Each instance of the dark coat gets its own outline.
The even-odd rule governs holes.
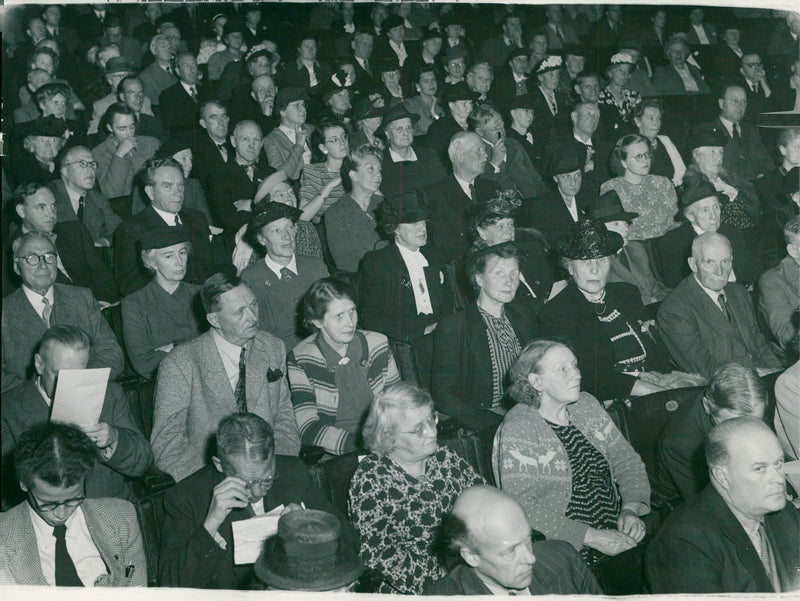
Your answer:
[[[543,233],[549,244],[553,246],[562,238],[567,235],[575,223],[559,191],[555,190],[537,199],[531,206],[531,213],[529,218],[531,225]],[[580,193],[576,197],[576,205],[579,218],[588,217],[588,203]]]
[[[435,151],[443,165],[449,166],[450,162],[448,154],[448,147],[453,136],[457,133],[464,131],[451,115],[448,114],[433,123],[426,134],[424,144]]]
[[[394,162],[390,156],[388,146],[384,151],[381,191],[386,198],[402,193],[404,189],[414,188],[422,190],[444,178],[447,173],[435,153],[429,148],[415,145],[414,150],[417,156],[417,161],[406,161]]]
[[[440,322],[434,335],[433,378],[432,392],[437,410],[453,418],[467,427],[477,431],[500,424],[503,416],[490,410],[492,395],[492,365],[485,323],[475,303],[471,303],[465,310],[452,314]],[[536,328],[531,318],[511,305],[505,305],[505,312],[523,348],[536,334]]]
[[[84,211],[82,223],[86,228],[94,241],[104,237],[110,241],[116,227],[121,223],[121,219],[113,210],[106,196],[96,189],[92,189],[85,192],[84,197]],[[63,180],[58,179],[49,183],[48,187],[53,193],[56,200],[57,218],[58,223],[69,221],[77,221],[78,217],[73,207]]]
[[[529,86],[529,94],[533,97],[535,119],[531,129],[534,139],[542,145],[547,145],[558,130],[566,128],[566,125],[569,119],[569,110],[567,106],[566,100],[557,90],[555,94],[557,109],[557,114],[553,115],[545,98],[544,94],[539,86],[532,82]]]
[[[709,486],[672,513],[648,548],[645,563],[651,593],[660,594],[685,593],[769,593],[774,592],[758,553],[738,520],[713,486]],[[765,515],[765,526],[784,590],[796,590],[800,573],[800,513],[788,502],[783,510]]]
[[[325,62],[317,61],[315,67],[315,73],[317,81],[317,85],[312,88],[310,84],[310,73],[299,59],[296,61],[291,61],[287,63],[284,69],[279,75],[280,87],[300,87],[313,92],[319,90],[321,91],[327,84],[332,74],[331,67]]]
[[[439,321],[452,310],[452,298],[446,279],[443,260],[436,247],[426,246],[420,250],[430,265],[424,269],[427,288],[434,314],[418,315],[408,269],[396,245],[393,241],[382,249],[368,252],[363,258],[359,268],[359,312],[363,328],[379,332],[394,340],[410,341],[423,335],[426,327]]]
[[[657,94],[666,96],[679,95],[687,95],[710,94],[711,90],[700,70],[692,65],[687,65],[689,70],[690,74],[697,84],[698,88],[698,92],[688,92],[685,87],[683,81],[678,73],[671,64],[656,67],[652,80],[653,87]]]
[[[203,526],[213,495],[213,489],[225,479],[213,466],[205,466],[167,491],[164,500],[164,521],[162,529],[159,573],[162,586],[213,589],[248,589],[254,572],[251,565],[234,566],[232,522],[255,517],[250,507],[232,510],[217,531],[228,545],[224,551]],[[263,499],[265,513],[281,505],[305,503],[307,508],[327,511],[343,519],[312,481],[302,461],[295,457],[276,454],[276,473],[278,477]]]
[[[594,307],[583,295],[574,282],[570,282],[566,288],[545,305],[539,315],[540,336],[545,337],[557,337],[568,341],[576,356],[582,376],[581,389],[601,400],[628,398],[637,378],[614,369],[615,359],[614,346],[597,317]],[[670,371],[669,362],[666,350],[657,338],[653,337],[656,328],[650,327],[650,336],[637,327],[651,320],[642,303],[639,291],[635,286],[621,282],[606,283],[606,299],[612,299],[620,313],[631,325],[639,330],[640,338],[647,351],[646,366],[648,370]]]
[[[747,98],[747,106],[743,120],[755,124],[759,121],[759,117],[760,113],[776,110],[773,108],[774,94],[767,98],[762,84],[758,83],[758,93],[754,92],[745,78],[741,73],[737,73],[737,75],[730,83],[741,86],[745,91]]]
[[[760,174],[768,173],[774,169],[774,163],[761,140],[757,128],[751,123],[744,121],[740,122],[741,136],[741,142],[735,141],[729,134],[727,129],[719,118],[696,127],[698,131],[711,131],[721,134],[725,141],[723,160],[723,167],[726,172],[737,175],[740,179],[750,182],[754,181]]]
[[[535,78],[528,76],[522,81],[518,88],[509,64],[505,64],[497,70],[490,93],[492,100],[500,105],[508,99],[519,95],[530,94],[533,92],[534,88],[538,87],[538,82]]]
[[[193,137],[193,173],[207,190],[209,177],[213,172],[223,168],[226,163],[219,149],[206,132],[198,130],[197,135]],[[226,138],[224,144],[227,149],[229,159],[235,152],[230,143]]]
[[[200,108],[203,103],[212,97],[211,93],[208,87],[200,84],[196,84],[197,100],[193,100],[182,84],[178,82],[162,91],[159,95],[159,116],[167,123],[171,133],[191,131],[197,128],[200,115]]]

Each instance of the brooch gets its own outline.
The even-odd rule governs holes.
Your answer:
[[[401,286],[410,289],[412,288],[412,285],[409,279],[403,277],[400,282]]]

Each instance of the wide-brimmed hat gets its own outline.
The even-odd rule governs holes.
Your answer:
[[[715,127],[702,127],[694,130],[687,141],[688,150],[692,151],[697,148],[702,147],[723,147],[727,144],[724,134]]]
[[[443,94],[442,101],[446,103],[459,101],[460,100],[471,100],[473,102],[479,98],[479,94],[471,89],[463,80],[455,84],[446,85]]]
[[[535,107],[533,97],[529,94],[523,94],[519,95],[511,96],[503,103],[508,111],[516,109],[524,109],[535,110]]]
[[[29,122],[23,124],[19,127],[20,133],[26,136],[57,137],[63,137],[68,129],[66,121],[51,115],[46,117],[39,117]]]
[[[506,62],[510,62],[516,58],[522,56],[529,58],[529,50],[522,48],[517,47],[512,50],[507,57]]]
[[[566,44],[562,49],[562,57],[565,58],[569,55],[587,58],[588,57],[588,53],[584,45],[578,44]]]
[[[468,52],[460,45],[456,46],[447,48],[443,54],[442,59],[442,64],[445,65],[454,60],[461,58],[468,59]]]
[[[284,590],[326,591],[342,587],[355,581],[365,569],[358,557],[352,537],[343,532],[339,519],[327,512],[315,510],[299,510],[282,515],[278,523],[278,533],[266,541],[263,551],[255,563],[254,570],[259,579],[269,586]]]
[[[443,39],[444,35],[439,31],[435,29],[428,28],[428,29],[423,30],[421,40],[422,43],[431,39],[437,39],[435,38]]]
[[[382,23],[381,28],[383,32],[387,32],[397,27],[406,25],[404,19],[400,16],[396,14],[390,14]]]
[[[246,28],[243,20],[239,17],[229,18],[223,28],[223,38],[232,33],[239,33],[244,34]]]
[[[592,217],[596,220],[602,223],[606,223],[614,221],[631,221],[640,215],[638,213],[626,211],[623,207],[617,191],[612,189],[599,196],[592,212]]]
[[[429,219],[430,211],[424,191],[416,189],[410,189],[385,198],[378,208],[378,217],[381,228],[387,234],[391,234],[397,225],[405,223],[416,223]]]
[[[397,56],[392,53],[391,55],[388,54],[381,56],[373,61],[373,68],[380,76],[384,73],[396,71],[400,71],[401,67]]]
[[[383,117],[388,110],[385,104],[378,104],[366,95],[361,95],[355,101],[353,107],[353,115],[355,119],[360,121],[372,118]],[[382,102],[382,97],[378,99]]]
[[[493,219],[513,218],[514,213],[522,206],[522,197],[514,190],[497,190],[494,195],[475,211],[474,224],[476,228]]]
[[[264,226],[268,224],[283,218],[287,218],[296,223],[302,214],[300,210],[287,204],[273,201],[260,202],[255,205],[253,215],[248,225],[247,233],[253,235]]]
[[[380,131],[385,131],[389,124],[402,119],[406,118],[410,119],[412,123],[416,123],[420,117],[418,114],[412,113],[406,110],[403,105],[399,105],[391,108],[384,115],[382,123],[380,127]]]
[[[281,88],[277,91],[274,102],[274,111],[277,113],[283,110],[291,103],[300,100],[308,101],[308,95],[305,89],[301,87],[289,87]]]
[[[534,72],[538,75],[563,68],[563,60],[561,56],[555,55],[550,55],[541,60],[535,67]]]
[[[721,200],[721,195],[710,182],[701,181],[684,191],[679,200],[679,207],[682,212],[684,210],[696,202],[713,197]]]
[[[188,230],[182,225],[176,226],[167,226],[144,230],[140,241],[142,250],[160,249],[165,248],[190,241]]]
[[[623,247],[624,241],[621,235],[606,228],[604,224],[599,221],[590,219],[583,219],[572,226],[569,235],[558,242],[557,249],[561,257],[574,260],[591,260],[614,255]]]
[[[132,74],[136,73],[136,69],[128,59],[120,56],[121,57],[111,57],[106,63],[104,74],[107,75],[118,73],[128,73]]]
[[[547,166],[546,170],[549,175],[559,175],[574,172],[583,168],[583,162],[578,150],[574,145],[562,145],[555,149]]]
[[[632,55],[626,52],[618,52],[611,56],[608,67],[609,69],[618,66],[627,64],[635,68],[636,64]]]
[[[193,140],[191,135],[178,133],[173,135],[159,147],[156,154],[157,158],[168,158],[179,152],[193,147]]]

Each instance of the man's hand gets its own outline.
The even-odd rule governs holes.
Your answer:
[[[492,152],[491,163],[495,168],[499,168],[502,163],[506,160],[507,154],[505,140],[501,138],[501,139],[496,142],[492,148]]]
[[[247,506],[249,497],[245,483],[242,479],[235,477],[227,477],[219,484],[214,488],[211,503],[204,523],[204,527],[207,531],[213,537],[229,513],[235,508],[242,508]]]
[[[115,151],[115,155],[120,158],[124,158],[132,152],[137,149],[138,143],[135,137],[127,137],[122,140]]]
[[[104,422],[101,422],[92,426],[82,426],[81,428],[83,431],[99,449],[104,449],[117,443],[118,437],[117,429]]]
[[[307,140],[308,134],[307,130],[302,126],[301,126],[296,129],[296,145],[303,146]]]

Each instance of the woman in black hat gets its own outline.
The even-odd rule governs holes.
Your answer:
[[[141,259],[145,267],[154,273],[151,283],[122,299],[123,338],[127,354],[136,373],[147,379],[152,378],[162,360],[175,345],[195,337],[199,334],[199,324],[194,309],[194,303],[201,286],[184,282],[191,248],[187,232],[182,226],[147,231],[141,241]]]
[[[626,283],[607,283],[612,258],[623,246],[623,238],[597,221],[583,220],[574,225],[570,235],[559,243],[558,249],[571,280],[565,289],[546,304],[539,315],[540,334],[545,337],[558,337],[569,342],[574,350],[583,376],[582,388],[602,401],[640,396],[673,388],[703,384],[702,378],[677,372],[672,374],[668,353],[657,334],[654,321],[646,312],[638,288]]]
[[[466,310],[448,316],[439,323],[434,337],[433,380],[432,391],[438,410],[467,427],[477,431],[497,426],[506,412],[506,373],[524,345],[535,336],[535,328],[532,314],[512,304],[520,284],[520,253],[512,241],[479,249],[467,257],[467,272],[471,283],[478,294],[476,300],[468,305]]]
[[[381,56],[374,61],[375,65],[380,77],[381,83],[377,91],[383,98],[385,106],[390,107],[394,107],[402,105],[404,98],[401,83],[401,68],[397,58],[393,55],[385,55]]]
[[[386,111],[383,98],[379,95],[374,98],[365,95],[358,98],[354,105],[354,132],[350,139],[350,144],[352,148],[357,148],[365,144],[372,146],[382,151],[385,147],[385,143],[377,134],[382,124],[382,118]]]
[[[640,94],[627,86],[631,73],[636,67],[633,57],[629,53],[619,52],[611,57],[606,72],[608,83],[600,93],[598,104],[614,109],[617,121],[621,126],[631,123],[634,110],[641,101]]]

